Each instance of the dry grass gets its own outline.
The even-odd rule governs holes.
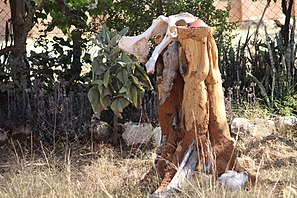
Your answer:
[[[77,143],[54,151],[47,149],[44,146],[31,155],[30,150],[21,149],[19,144],[10,142],[10,144],[0,147],[0,198],[5,197],[9,198],[14,197],[141,197],[151,191],[149,185],[145,190],[138,184],[141,179],[151,167],[151,153],[143,152],[139,150],[134,151],[130,150],[124,153],[108,145],[97,145],[96,151],[91,152],[91,146],[84,144],[82,145]]]
[[[159,182],[157,177],[150,186],[142,186],[139,182],[152,166],[152,157],[153,150],[142,151],[138,149],[125,149],[115,148],[108,145],[96,145],[93,147],[88,143],[74,143],[70,145],[59,144],[54,150],[53,147],[39,144],[31,145],[21,145],[15,142],[11,142],[7,145],[0,147],[0,197],[90,197],[146,197]],[[297,150],[294,142],[284,137],[276,135],[272,135],[259,139],[248,137],[237,144],[242,153],[239,160],[242,165],[249,170],[257,173],[257,183],[253,186],[248,184],[245,189],[237,192],[227,192],[218,185],[213,177],[202,174],[198,174],[193,178],[185,183],[182,192],[172,197],[289,197],[297,197]]]

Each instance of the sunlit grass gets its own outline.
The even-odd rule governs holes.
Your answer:
[[[126,148],[115,148],[109,145],[97,144],[84,144],[74,143],[71,145],[56,145],[55,150],[50,146],[40,145],[33,148],[29,145],[23,147],[16,142],[0,147],[0,197],[6,198],[17,197],[127,197],[146,197],[160,182],[158,178],[153,178],[152,183],[143,185],[140,181],[151,168],[153,164],[152,159],[153,150],[146,150]],[[181,192],[169,197],[245,197],[249,198],[254,197],[297,197],[297,150],[294,142],[278,134],[274,134],[258,139],[249,136],[237,143],[241,153],[238,160],[243,167],[257,175],[257,181],[255,185],[247,184],[243,190],[231,192],[221,188],[214,177],[200,173],[196,173],[194,177],[184,183]]]

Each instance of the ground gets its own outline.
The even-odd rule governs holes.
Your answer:
[[[21,144],[15,141],[11,141],[0,147],[0,197],[103,197],[146,197],[158,184],[160,181],[157,177],[148,185],[141,184],[140,181],[153,165],[152,158],[154,149],[145,146],[135,147],[126,147],[122,146],[114,147],[110,145],[89,142],[57,143],[55,146],[42,144],[41,142],[36,142],[32,145],[29,137],[28,141]],[[255,185],[248,184],[243,190],[236,192],[230,192],[226,191],[219,186],[214,178],[201,173],[196,173],[192,180],[185,182],[182,192],[173,197],[297,197],[297,149],[294,141],[286,137],[286,135],[277,133],[259,138],[250,137],[246,136],[237,143],[237,146],[241,152],[239,159],[240,163],[247,169],[256,173],[257,177],[257,181]]]

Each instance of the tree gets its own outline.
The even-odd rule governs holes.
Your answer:
[[[13,80],[21,80],[17,78],[23,79],[22,87],[25,89],[30,85],[29,69],[29,65],[26,54],[26,41],[29,31],[33,28],[33,23],[32,21],[35,11],[40,8],[38,6],[34,6],[30,0],[22,0],[18,1],[14,0],[9,0],[11,16],[12,32],[13,37],[12,38],[13,44],[4,48],[0,50],[0,56],[10,54],[10,62],[14,64],[11,65],[11,72],[12,72],[11,76]]]
[[[49,96],[54,94],[54,83],[67,81],[66,90],[65,94],[67,95],[72,85],[77,83],[81,79],[80,75],[82,62],[86,60],[82,56],[85,43],[84,34],[96,27],[87,23],[88,16],[86,10],[92,16],[102,15],[103,10],[113,1],[107,1],[83,0],[79,1],[65,0],[37,0],[33,1],[29,0],[23,0],[19,1],[13,0],[9,0],[11,11],[11,20],[7,21],[7,42],[12,44],[0,50],[0,56],[4,56],[5,61],[1,63],[1,77],[0,86],[2,99],[8,103],[2,103],[5,115],[9,115],[10,127],[16,126],[14,122],[24,122],[28,120],[32,120],[32,117],[38,115],[38,109],[33,109],[34,105],[32,94],[37,92],[36,82],[40,84],[46,91],[45,95]],[[45,50],[39,53],[32,52],[29,58],[26,49],[26,44],[28,33],[37,22],[43,24],[47,28],[37,40],[36,45],[41,44]],[[54,37],[52,41],[47,38],[48,33],[56,27],[60,28],[65,34],[62,38]],[[53,50],[48,48],[48,43],[53,41]],[[9,35],[13,35],[11,43],[8,41]],[[47,19],[49,15],[53,18],[49,23]],[[12,27],[12,31],[9,33],[10,27]],[[67,50],[62,46],[68,46]],[[59,71],[54,67],[60,67]],[[14,105],[8,104],[13,101]]]
[[[149,27],[153,18],[156,18],[160,15],[164,15],[168,16],[182,12],[188,12],[201,19],[205,21],[209,25],[217,27],[217,34],[221,34],[225,31],[229,31],[235,26],[227,22],[229,14],[229,8],[225,9],[227,10],[216,9],[213,5],[214,0],[187,0],[183,1],[169,0],[158,0],[148,1],[144,0],[140,1],[136,0],[127,1],[119,0],[121,1],[116,1],[108,8],[106,14],[109,16],[105,22],[116,29],[122,29],[125,27],[130,27],[129,35],[133,35],[138,34],[144,31]]]
[[[119,130],[118,119],[122,117],[121,114],[124,108],[131,104],[138,108],[145,93],[145,88],[152,89],[152,86],[149,78],[143,67],[138,62],[135,57],[130,57],[119,49],[118,44],[121,37],[127,32],[127,27],[118,33],[116,30],[110,31],[104,24],[99,34],[97,34],[93,42],[99,47],[98,54],[94,59],[92,65],[93,80],[92,82],[93,86],[89,89],[88,97],[96,117],[100,118],[101,112],[110,108],[114,114],[113,123],[112,143],[117,143]]]
[[[86,23],[91,17],[91,21],[96,19],[96,18],[104,13],[106,8],[110,6],[112,2],[111,0],[106,1],[104,0],[99,1],[91,0],[82,0],[78,1],[68,0],[58,0],[54,1],[44,0],[43,5],[43,11],[46,13],[40,13],[37,16],[44,18],[50,15],[52,19],[46,26],[45,34],[51,31],[56,27],[57,27],[63,31],[64,35],[68,37],[67,42],[72,41],[71,48],[72,46],[72,60],[71,67],[67,69],[64,73],[63,78],[71,84],[75,80],[79,79],[79,76],[81,72],[82,60],[81,61],[82,52],[86,45],[83,43],[87,43],[87,39],[83,39],[83,35],[89,32],[94,32],[99,28],[92,25],[92,23]]]

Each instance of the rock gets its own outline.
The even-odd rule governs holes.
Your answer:
[[[276,127],[274,121],[267,119],[255,119],[253,123],[255,127],[255,133],[251,135],[255,137],[264,137],[270,135],[274,132],[276,131]]]
[[[162,138],[162,132],[161,127],[156,127],[153,131],[153,135],[154,143],[156,147],[160,147],[161,146]]]
[[[249,134],[254,134],[256,129],[255,128],[254,124],[249,120],[245,118],[234,118],[231,124],[231,133],[232,133],[239,136],[243,136]]]
[[[90,126],[90,131],[93,141],[98,142],[108,142],[112,134],[112,132],[110,128],[109,124],[103,121],[97,120],[92,120],[91,127]]]
[[[223,187],[224,188],[228,190],[233,191],[242,189],[243,186],[247,183],[248,179],[248,173],[245,171],[239,173],[233,170],[230,170],[225,173],[222,174],[218,179],[218,181]]]
[[[149,142],[153,136],[154,132],[152,125],[149,123],[142,123],[138,124],[134,123],[125,123],[123,127],[124,127],[124,131],[122,135],[122,137],[127,145],[132,146],[130,145],[139,144],[145,144]]]
[[[292,116],[289,116],[285,117],[277,117],[275,118],[275,122],[278,127],[289,127],[296,126],[297,124],[297,117]]]
[[[241,137],[243,137],[247,135],[250,135],[254,137],[263,137],[271,134],[276,131],[276,127],[274,121],[267,119],[260,119],[258,118],[251,121],[245,118],[235,118],[232,122],[231,127],[231,131],[232,133]]]

